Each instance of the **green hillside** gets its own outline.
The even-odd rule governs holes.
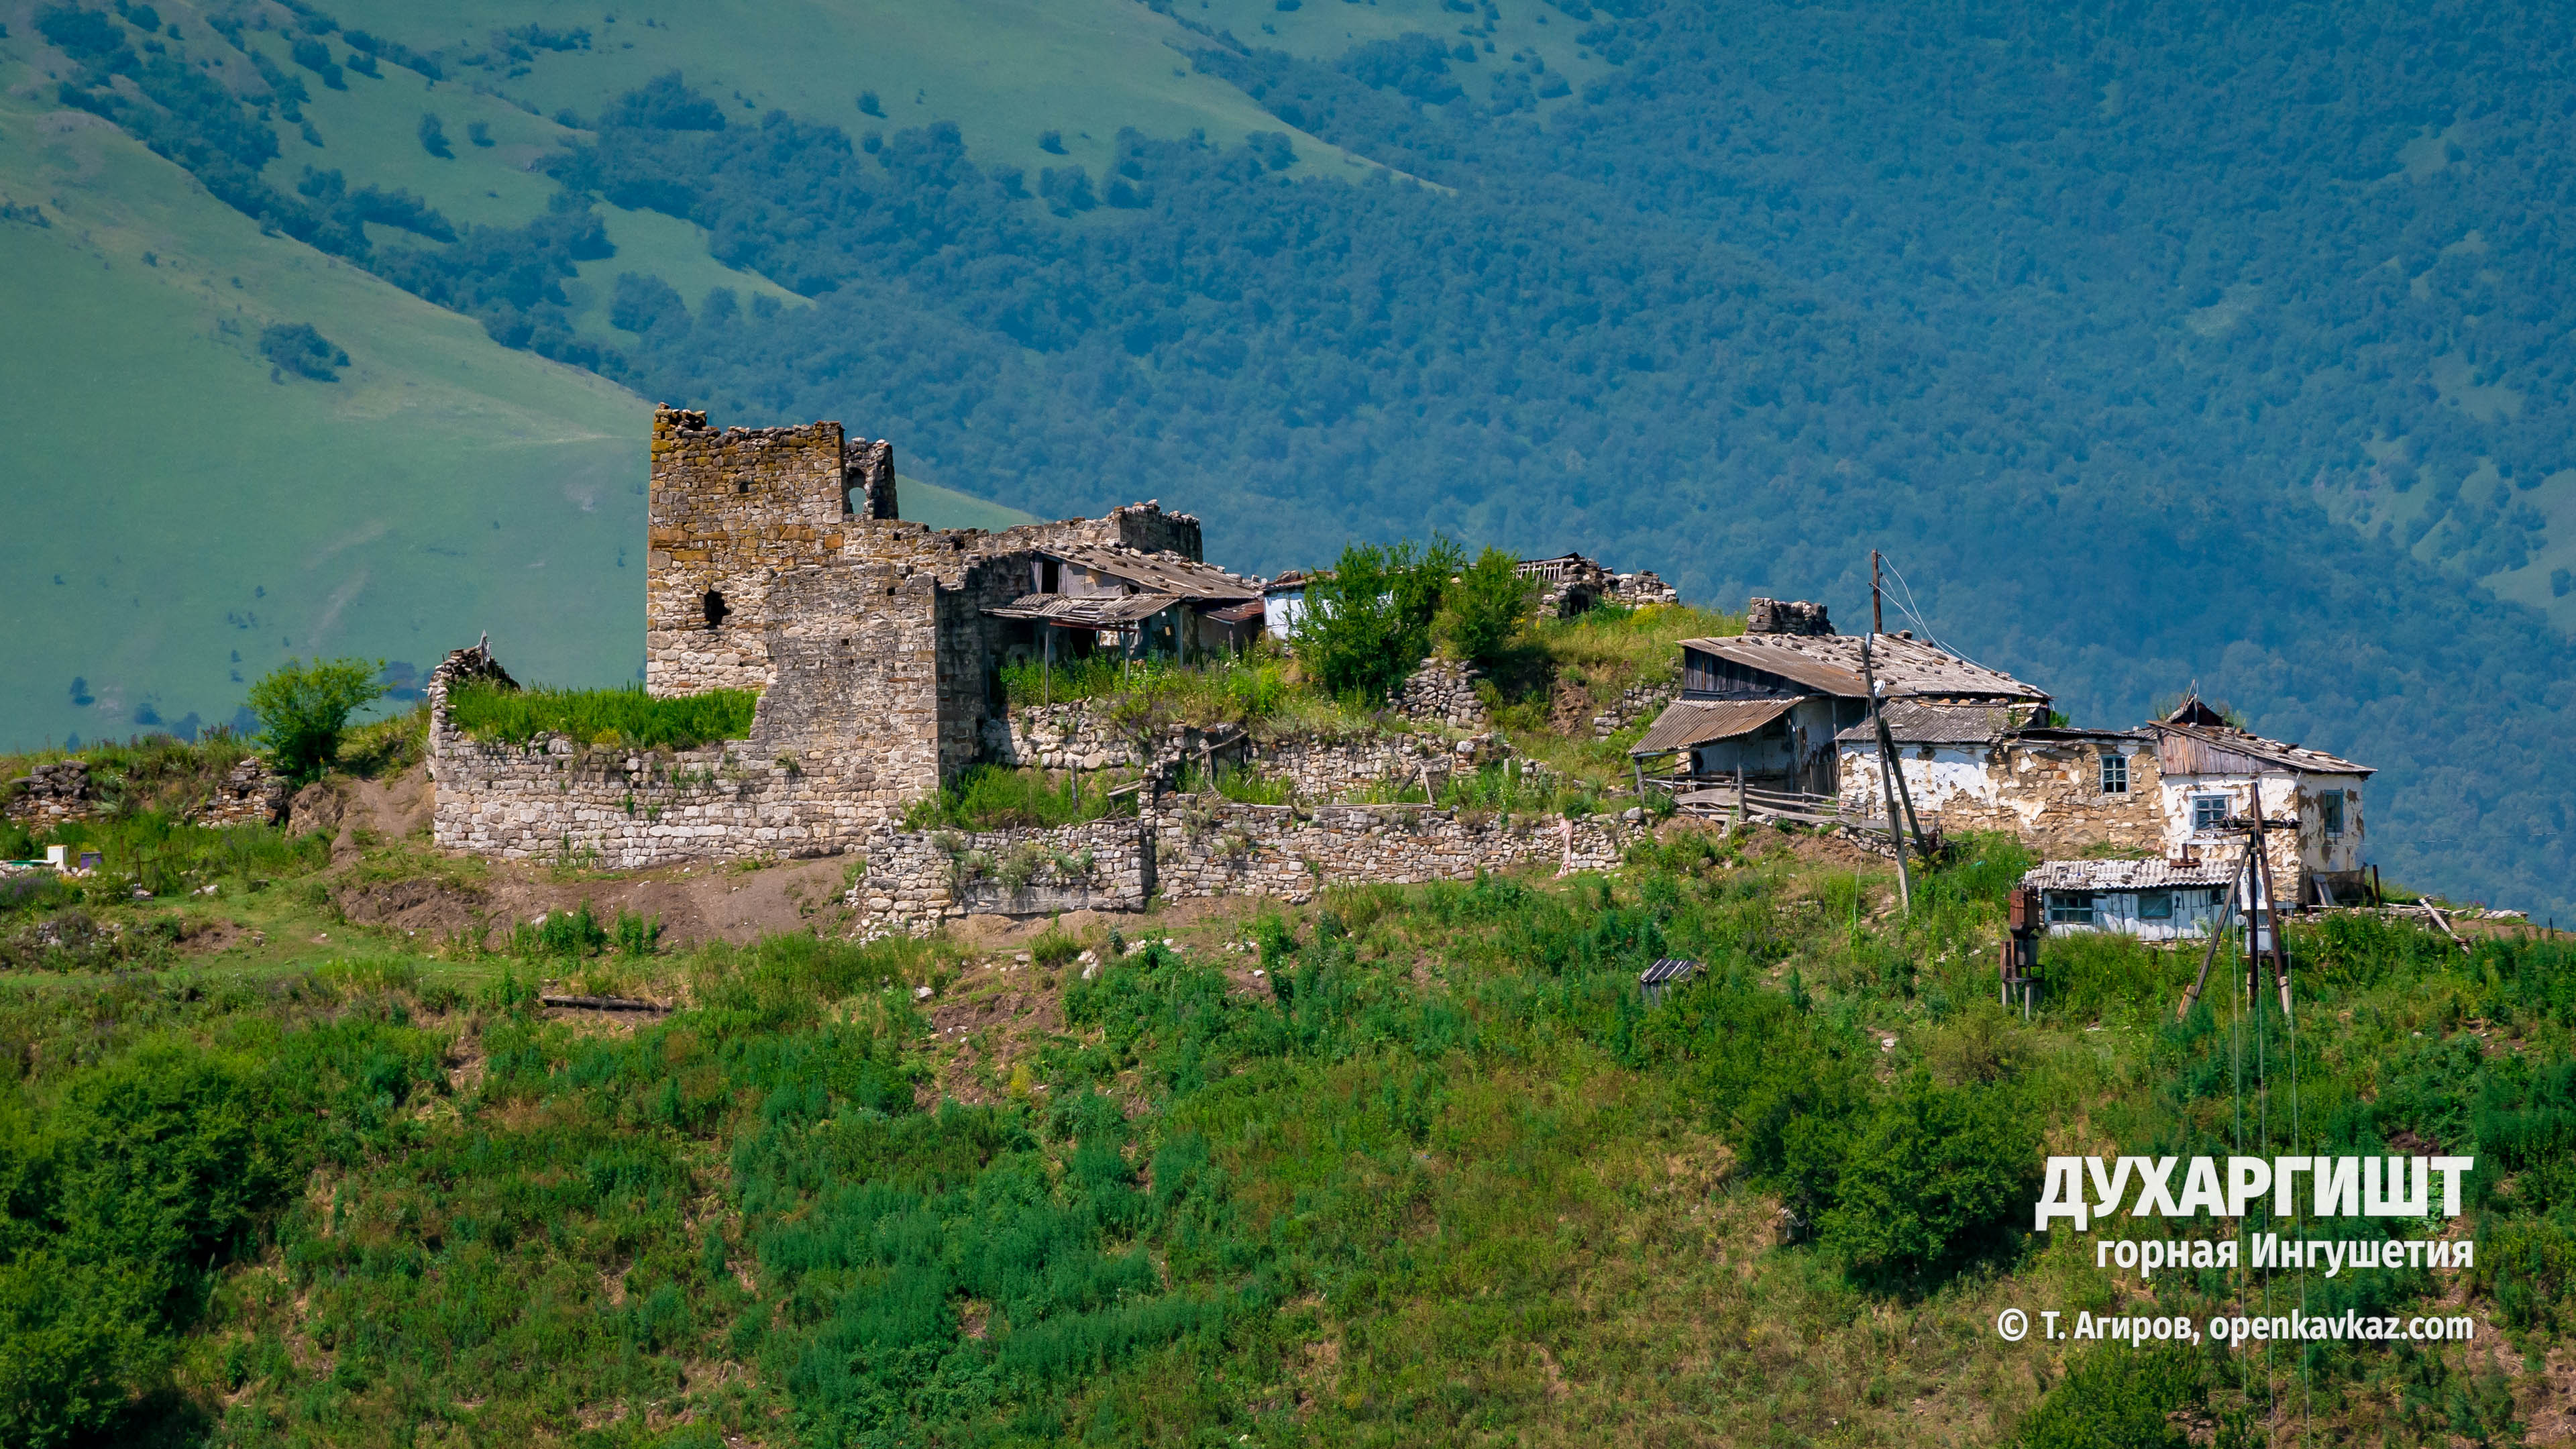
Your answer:
[[[2407,881],[2549,909],[2575,904],[2576,763],[2550,742],[2576,729],[2576,378],[2557,359],[2576,316],[2554,241],[2576,132],[2576,39],[2560,7],[2492,6],[2435,21],[2375,0],[2340,27],[2230,6],[2094,12],[2012,0],[1965,15],[1898,5],[1696,7],[1654,0],[971,0],[708,4],[667,16],[559,4],[92,0],[21,10],[0,50],[39,68],[19,90],[112,118],[273,228],[481,323],[490,338],[732,422],[834,418],[896,442],[907,467],[1031,513],[1064,514],[1154,495],[1206,517],[1211,551],[1242,568],[1312,565],[1351,538],[1445,533],[1531,553],[1579,547],[1721,603],[1757,590],[1863,609],[1872,548],[1897,559],[1913,625],[2045,685],[2084,723],[2123,726],[2195,681],[2267,731],[2375,764],[2373,854]],[[579,598],[615,595],[613,552]]]
[[[44,220],[0,222],[0,274],[8,277],[9,344],[0,351],[0,382],[21,421],[9,466],[0,569],[16,596],[10,649],[0,653],[0,739],[119,736],[153,724],[230,721],[249,680],[290,654],[357,652],[426,666],[488,629],[537,677],[613,681],[640,665],[640,494],[649,406],[596,376],[495,346],[477,325],[259,228],[96,117],[32,104],[14,83],[0,100],[0,193]],[[264,327],[308,323],[350,358],[334,383],[278,373],[259,351]]]
[[[0,494],[0,570],[18,597],[10,649],[0,652],[0,741],[21,745],[232,721],[247,681],[288,655],[353,652],[423,669],[486,630],[528,677],[571,683],[610,683],[640,666],[642,479],[650,402],[595,375],[496,345],[477,324],[259,227],[100,118],[43,104],[24,66],[0,59],[0,198],[17,208],[0,228],[8,327],[0,383],[23,421]],[[286,130],[288,175],[312,159],[417,189],[458,220],[514,223],[543,208],[551,186],[520,168],[558,129],[496,100],[453,88],[438,98],[458,136],[459,163],[436,164],[417,143],[418,99],[316,89],[310,113],[327,144],[317,152]],[[792,293],[717,264],[688,223],[637,212],[608,219],[617,256],[591,263],[603,299],[617,270],[639,267],[672,280],[695,305],[716,285],[793,301]],[[265,327],[308,324],[350,358],[331,383],[278,372],[259,350]],[[908,477],[900,490],[910,516],[942,526],[1007,527],[1029,515]],[[487,150],[464,139],[478,120],[497,138]],[[607,333],[604,300],[584,310]]]

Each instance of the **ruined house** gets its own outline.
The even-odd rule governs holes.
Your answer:
[[[1898,699],[1884,708],[1883,719],[1910,803],[1924,828],[1949,833],[1977,830],[2009,831],[2043,852],[2069,852],[2104,844],[2161,852],[2165,834],[2157,753],[2147,731],[2105,731],[2050,727],[2008,707],[1928,704]],[[1839,734],[1841,804],[1854,814],[1885,818],[1879,734],[1864,720]]]
[[[1584,612],[1605,600],[1628,606],[1679,603],[1679,593],[1653,572],[1618,573],[1579,553],[1571,552],[1551,558],[1522,560],[1517,563],[1517,573],[1540,584],[1538,611],[1542,616],[1563,618]]]
[[[2165,858],[2217,864],[2241,853],[2258,802],[2265,823],[2267,859],[2285,904],[2345,905],[2365,898],[2362,785],[2375,770],[2326,753],[2262,737],[2237,728],[2193,696],[2167,717],[2145,727],[2156,742]]]
[[[1831,797],[1846,784],[1838,737],[1869,717],[1860,637],[1834,634],[1821,606],[1756,598],[1748,611],[1747,634],[1682,641],[1682,694],[1662,712],[1630,752],[1640,760],[1673,756],[1677,774],[1704,781],[1743,779],[1752,788]],[[2045,717],[2050,697],[2037,688],[1902,634],[1870,636],[1869,671],[1887,701],[1995,710],[2018,724]]]
[[[760,852],[815,855],[845,848],[976,761],[1005,706],[998,672],[1005,661],[1061,659],[1102,649],[1183,655],[1238,646],[1260,609],[1260,584],[1205,565],[1198,520],[1145,501],[1106,514],[1003,530],[938,530],[899,519],[891,445],[846,439],[839,423],[719,431],[702,414],[663,407],[654,415],[648,512],[645,686],[654,695],[675,696],[728,687],[760,694],[747,737],[668,760],[553,741],[563,759],[532,758],[525,748],[469,739],[448,727],[442,701],[458,678],[499,669],[489,651],[459,651],[433,678],[432,773],[440,783],[436,828],[440,844],[526,857],[587,850],[616,865]]]

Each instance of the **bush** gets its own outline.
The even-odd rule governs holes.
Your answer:
[[[1519,574],[1516,558],[1489,545],[1458,577],[1458,582],[1446,592],[1436,623],[1437,631],[1459,657],[1480,664],[1491,664],[1502,656],[1529,620],[1540,592],[1536,582]]]
[[[382,697],[388,690],[378,677],[384,664],[352,658],[325,661],[317,658],[306,664],[290,660],[252,685],[247,704],[261,722],[262,736],[280,773],[298,785],[316,779],[336,762],[340,739],[352,712]]]
[[[1309,585],[1294,636],[1296,649],[1309,675],[1335,694],[1355,692],[1373,703],[1384,700],[1429,653],[1431,626],[1450,578],[1466,561],[1456,544],[1438,539],[1427,547],[1407,541],[1391,546],[1349,544],[1330,573],[1318,575]]]
[[[425,113],[420,120],[417,130],[418,138],[425,151],[435,157],[443,159],[454,159],[454,154],[445,133],[441,119],[434,113]]]
[[[2146,1351],[2102,1347],[2081,1361],[2023,1424],[2017,1443],[2029,1449],[2178,1449],[2191,1442],[2167,1420],[2168,1413],[2206,1397],[2191,1351],[2179,1347]]]
[[[655,697],[634,682],[612,689],[578,690],[544,688],[512,689],[484,681],[470,681],[451,690],[448,701],[451,724],[477,738],[524,745],[543,733],[561,734],[583,744],[610,744],[628,748],[688,749],[712,741],[741,739],[750,732],[759,696],[750,690],[718,690],[678,697]]]
[[[281,371],[324,382],[337,382],[337,369],[351,364],[348,355],[308,324],[274,324],[263,329],[259,345],[262,355]]]
[[[2034,1168],[2040,1160],[2034,1134],[2019,1124],[2000,1091],[1939,1087],[1919,1071],[1855,1129],[1840,1168],[1832,1205],[1821,1216],[1822,1240],[1850,1262],[1861,1279],[1892,1287],[1918,1288],[2012,1242],[2011,1221],[2037,1194]]]

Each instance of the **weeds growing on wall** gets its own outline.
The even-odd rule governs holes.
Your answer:
[[[908,806],[903,820],[906,830],[985,830],[1072,825],[1135,812],[1134,796],[1110,797],[1120,781],[1068,772],[1059,776],[1043,770],[981,765],[968,768],[952,783]]]
[[[544,733],[561,734],[579,743],[639,749],[688,749],[712,742],[745,738],[750,732],[758,697],[752,690],[715,690],[679,697],[652,697],[639,682],[608,689],[575,690],[541,687],[513,690],[485,681],[469,681],[451,689],[448,700],[452,725],[477,738],[523,745]]]

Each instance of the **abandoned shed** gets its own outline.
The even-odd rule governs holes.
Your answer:
[[[2205,937],[2220,914],[2232,869],[2230,864],[2186,864],[2160,860],[2050,860],[2025,874],[2021,883],[2042,893],[2046,930],[2053,935],[2093,932],[2124,934],[2155,942]]]

